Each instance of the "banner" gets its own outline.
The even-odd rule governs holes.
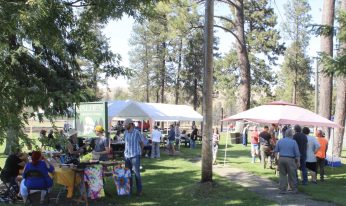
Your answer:
[[[89,137],[96,137],[95,131],[94,130],[96,125],[102,125],[105,130],[105,135],[107,135],[108,127],[107,102],[85,102],[87,103],[82,103],[81,102],[79,106],[76,106],[75,127],[78,132],[78,136]]]

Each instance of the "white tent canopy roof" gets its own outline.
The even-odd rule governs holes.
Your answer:
[[[120,118],[146,119],[152,119],[156,121],[202,121],[204,117],[190,107],[186,105],[160,104],[162,103],[142,103],[129,100],[125,101],[114,101],[108,102],[108,116],[111,118],[115,117]]]

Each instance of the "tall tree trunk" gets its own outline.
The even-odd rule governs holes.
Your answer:
[[[241,110],[244,111],[249,109],[250,107],[250,95],[251,91],[250,84],[250,67],[247,50],[246,45],[245,33],[244,28],[244,7],[243,0],[238,0],[234,2],[236,5],[236,30],[238,39],[237,40],[237,53],[240,71],[240,90],[241,106]]]
[[[212,122],[212,101],[213,79],[213,28],[214,6],[214,0],[207,0],[205,4],[205,15],[204,38],[204,58],[205,60],[204,65],[203,92],[203,118],[203,132],[202,155],[202,169],[201,182],[208,182],[212,181]]]
[[[337,89],[336,105],[335,110],[335,114],[334,121],[341,126],[345,126],[346,110],[346,77],[344,76],[342,77],[336,77],[337,81],[336,85]],[[344,127],[340,127],[342,128],[335,128],[334,137],[333,154],[338,156],[339,157],[341,156],[343,141]]]
[[[146,60],[145,64],[146,78],[146,102],[150,102],[149,95],[150,84],[149,69],[148,49],[147,47],[149,46],[145,45],[146,49],[145,47],[145,62]]]
[[[321,64],[321,72],[320,87],[319,110],[319,114],[324,117],[328,119],[330,119],[331,115],[332,99],[332,81],[333,77],[323,73],[324,66],[325,65]],[[324,0],[324,2],[322,14],[322,25],[324,26],[333,27],[334,25],[334,20],[335,0]],[[325,53],[326,55],[333,56],[333,34],[328,34],[330,35],[322,35],[321,38],[321,52]],[[326,137],[328,140],[330,136],[328,130],[326,133]]]
[[[166,70],[166,63],[165,59],[166,55],[166,46],[167,48],[166,42],[163,42],[162,45],[163,54],[161,55],[163,55],[162,59],[161,78],[161,86],[160,84],[161,90],[161,103],[164,103],[164,98],[165,86]]]
[[[10,127],[7,131],[6,142],[6,146],[4,152],[4,153],[8,155],[16,151],[19,147],[19,142],[18,133],[16,129],[19,129],[17,128]]]
[[[343,141],[344,132],[345,128],[343,126],[345,125],[346,111],[346,76],[340,76],[336,78],[336,84],[337,92],[336,97],[335,116],[334,121],[341,126],[343,127],[339,128],[336,128],[334,133],[334,137],[333,154],[338,156],[339,157],[341,156]],[[344,55],[346,54],[346,42],[342,41],[340,41],[340,52],[343,56]],[[340,12],[346,12],[346,0],[342,0],[341,3],[340,8]],[[341,21],[340,26],[341,27],[345,27],[346,25],[343,25]]]
[[[156,89],[156,103],[159,103],[159,89],[160,88]]]
[[[180,38],[179,51],[178,64],[177,77],[175,91],[175,104],[179,104],[179,97],[180,81],[180,73],[182,65],[182,45],[183,47],[182,42],[183,44],[182,40],[183,40],[181,36]]]
[[[198,82],[197,78],[194,78],[193,81],[194,90],[193,97],[193,106],[195,111],[197,110],[198,104]]]

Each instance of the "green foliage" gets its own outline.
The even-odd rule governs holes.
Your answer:
[[[339,41],[340,46],[339,48],[338,55],[334,58],[330,57],[330,56],[323,53],[320,54],[324,68],[323,66],[324,71],[321,71],[327,73],[328,75],[345,76],[346,76],[346,24],[346,11],[341,9],[338,13],[337,19],[339,23],[340,27],[339,28],[337,38]]]
[[[280,37],[279,33],[275,27],[277,24],[277,18],[272,7],[271,9],[269,0],[246,0],[244,3],[244,8],[245,32],[251,76],[251,85],[252,93],[251,104],[255,105],[263,101],[261,97],[266,96],[272,96],[271,89],[276,83],[276,77],[274,72],[272,72],[272,66],[275,65],[279,55],[283,54],[285,49],[284,45],[279,43]],[[240,82],[238,60],[236,55],[236,51],[233,47],[216,68],[216,83],[218,88],[223,89],[222,92],[226,97],[230,98],[229,101],[235,103],[236,89]],[[223,26],[230,31],[235,32],[234,12],[229,17],[220,17]]]
[[[285,13],[286,19],[283,25],[283,29],[288,39],[292,41],[290,46],[285,53],[284,62],[279,73],[279,84],[276,90],[277,98],[290,102],[294,102],[294,95],[296,95],[296,103],[301,106],[312,109],[313,103],[313,88],[310,82],[311,80],[312,69],[310,64],[310,60],[306,53],[306,49],[310,39],[308,27],[310,25],[311,17],[309,13],[311,9],[310,6],[306,0],[290,0],[285,7]]]
[[[283,64],[279,73],[279,83],[276,92],[278,99],[284,100],[288,102],[292,102],[293,94],[293,86],[296,81],[297,95],[297,104],[304,107],[304,108],[313,109],[313,95],[314,93],[313,88],[310,82],[312,71],[309,58],[308,57],[303,50],[303,49],[296,44],[292,44],[287,50],[285,56]]]
[[[183,97],[187,102],[199,104],[201,100],[201,87],[203,63],[203,41],[202,30],[192,29],[199,24],[200,20],[195,2],[188,0],[173,0],[158,3],[153,12],[151,17],[135,25],[133,29],[133,34],[130,43],[132,48],[130,54],[131,64],[131,68],[134,74],[130,83],[130,89],[133,94],[133,98],[142,101],[153,101],[160,102],[164,98],[168,99],[167,101],[173,102],[173,98],[168,98],[174,93],[173,90],[179,88],[179,92],[183,93]],[[197,96],[194,100],[191,94],[197,88]],[[192,76],[196,76],[198,80],[195,88]],[[165,93],[162,98],[162,93],[163,88]]]
[[[195,110],[201,105],[202,101],[203,74],[204,62],[204,48],[203,50],[204,41],[203,34],[202,30],[196,30],[191,32],[187,38],[187,45],[184,51],[185,55],[184,68],[181,74],[181,77],[183,85],[183,89],[185,93],[185,97],[187,101],[193,105]]]
[[[302,48],[306,48],[308,46],[310,38],[310,31],[306,28],[310,25],[311,21],[311,17],[312,18],[310,14],[311,8],[307,0],[289,0],[285,6],[284,5],[285,11],[285,17],[286,17],[285,21],[282,26],[283,31],[288,39],[297,42],[301,45]]]
[[[23,131],[24,123],[35,114],[27,112],[26,108],[32,108],[35,112],[40,108],[45,111],[44,115],[51,120],[58,115],[67,115],[71,106],[75,103],[96,99],[98,98],[91,88],[100,79],[96,78],[102,73],[106,76],[126,75],[126,70],[120,66],[120,57],[109,50],[107,40],[99,31],[109,18],[119,18],[125,13],[131,15],[138,16],[141,11],[145,12],[148,1],[109,1],[105,0],[89,1],[79,0],[75,1],[59,0],[55,1],[35,0],[24,1],[16,0],[5,1],[1,0],[0,9],[1,24],[0,33],[0,96],[2,100],[0,106],[0,142],[10,130],[16,131],[13,136],[25,138]],[[84,62],[88,66],[79,65],[80,61]],[[89,73],[88,68],[94,71]]]

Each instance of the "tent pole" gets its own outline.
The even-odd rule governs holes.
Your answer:
[[[167,133],[165,134],[169,135],[168,134],[169,130],[168,132],[169,128],[169,123],[170,122],[166,121],[167,125]]]
[[[225,151],[224,156],[224,165],[222,166],[225,166],[225,164],[227,153],[228,140],[229,134],[229,128],[227,128],[226,139]]]

